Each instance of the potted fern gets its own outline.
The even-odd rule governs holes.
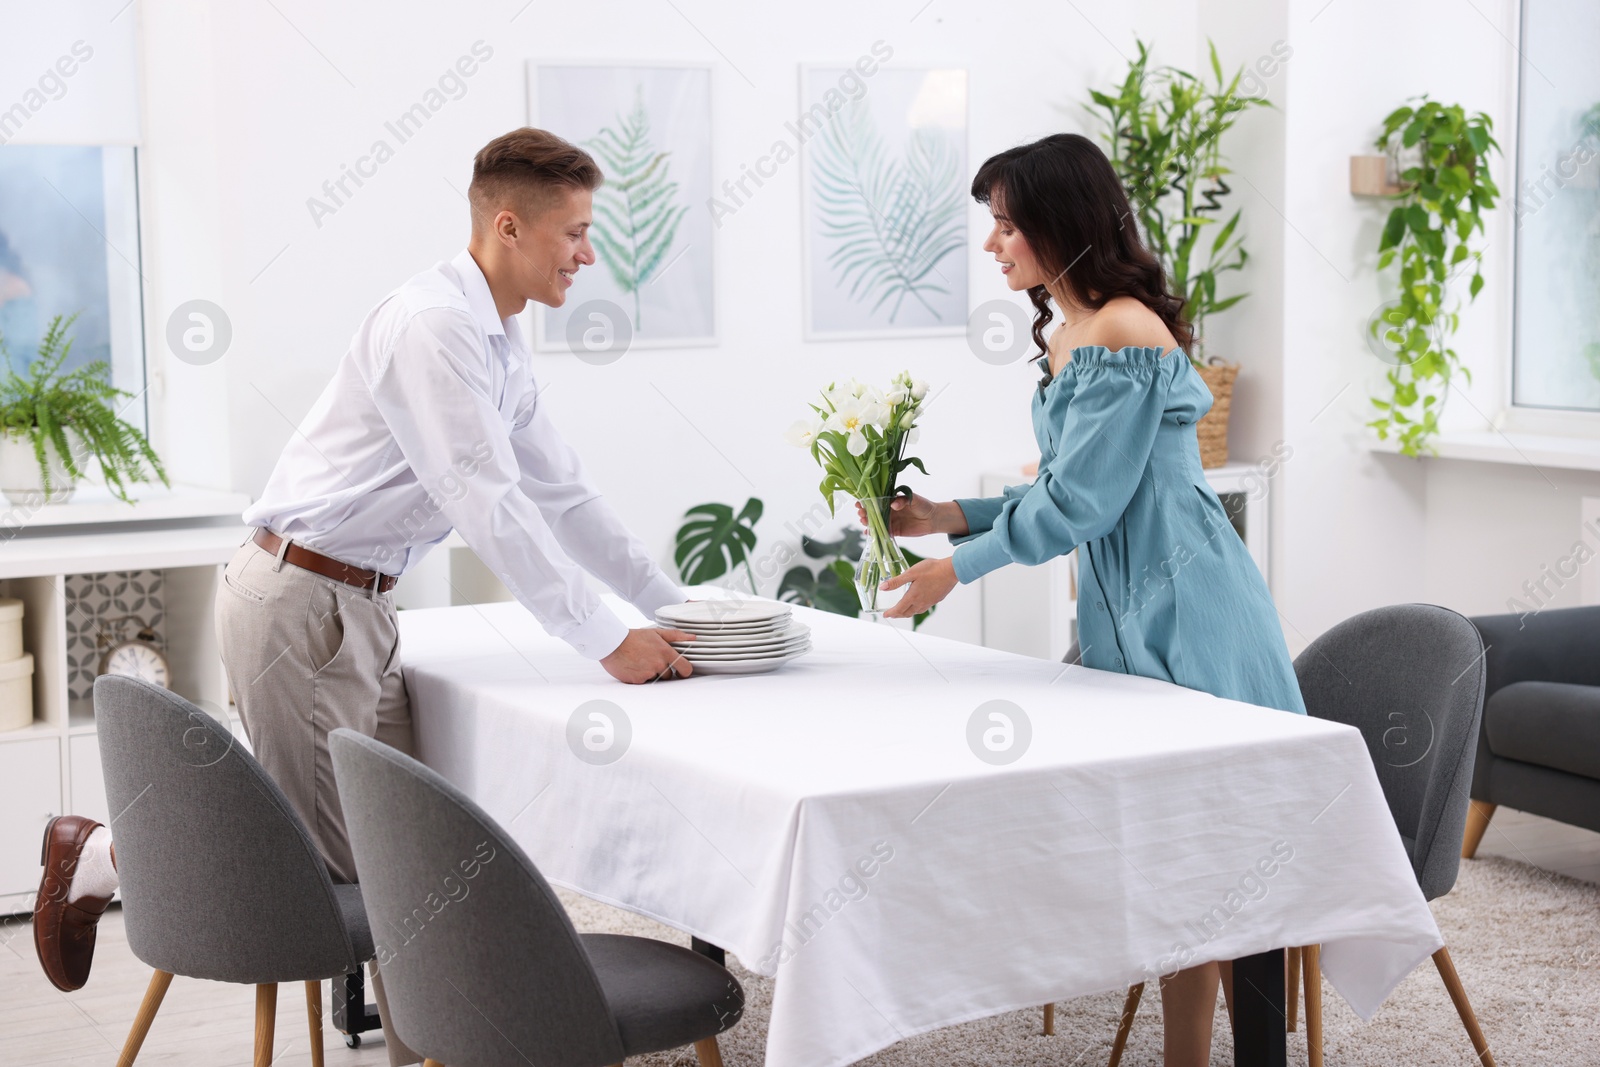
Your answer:
[[[129,483],[148,481],[151,474],[165,485],[171,485],[158,457],[138,428],[120,418],[119,401],[131,401],[137,395],[111,385],[108,365],[100,360],[69,370],[64,369],[73,344],[68,334],[77,316],[53,318],[31,364],[19,374],[1,336],[0,351],[6,355],[6,374],[0,382],[0,492],[14,505],[32,507],[69,501],[90,460],[97,461],[106,486],[116,497],[130,504]]]

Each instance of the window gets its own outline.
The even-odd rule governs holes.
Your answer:
[[[1594,61],[1594,44],[1600,40],[1600,5],[1593,0],[1524,0],[1518,124],[1516,152],[1513,401],[1514,406],[1600,412],[1600,65]]]
[[[77,316],[69,335],[72,342],[69,368],[101,359],[111,367],[113,384],[136,395],[122,416],[138,426],[147,424],[135,152],[132,147],[114,146],[0,145],[0,337],[13,368],[26,369],[54,316]]]

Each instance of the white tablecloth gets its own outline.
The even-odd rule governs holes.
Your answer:
[[[748,968],[777,977],[766,1055],[770,1067],[829,1067],[854,1061],[912,1034],[1013,1009],[1114,989],[1192,963],[1320,942],[1325,975],[1361,1016],[1369,1018],[1401,978],[1443,943],[1410,869],[1360,733],[1347,727],[1216,698],[1161,682],[1060,665],[799,608],[795,615],[813,628],[814,652],[775,674],[620,686],[546,634],[516,604],[402,612],[403,647],[421,755],[506,827],[551,882],[652,917],[733,951]],[[1031,742],[1015,763],[991,766],[969,747],[969,718],[991,700],[1013,701],[1031,723]],[[597,698],[621,708],[632,731],[622,758],[601,766],[579,758],[567,740],[574,711]],[[640,624],[624,603],[610,606]]]

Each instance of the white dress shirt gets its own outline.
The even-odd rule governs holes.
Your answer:
[[[590,483],[574,450],[557,432],[529,367],[529,352],[514,321],[500,319],[483,273],[467,250],[417,275],[382,300],[362,323],[332,379],[286,446],[260,499],[244,512],[243,519],[352,566],[401,575],[455,529],[547,631],[594,660],[615,651],[628,629],[585,581],[585,569],[646,615],[686,599]]]

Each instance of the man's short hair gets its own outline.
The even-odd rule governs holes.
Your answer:
[[[546,210],[563,190],[598,188],[604,179],[600,168],[586,151],[549,132],[525,126],[493,139],[477,153],[468,194],[472,209],[474,229],[490,224],[499,211],[510,208],[526,220]]]

